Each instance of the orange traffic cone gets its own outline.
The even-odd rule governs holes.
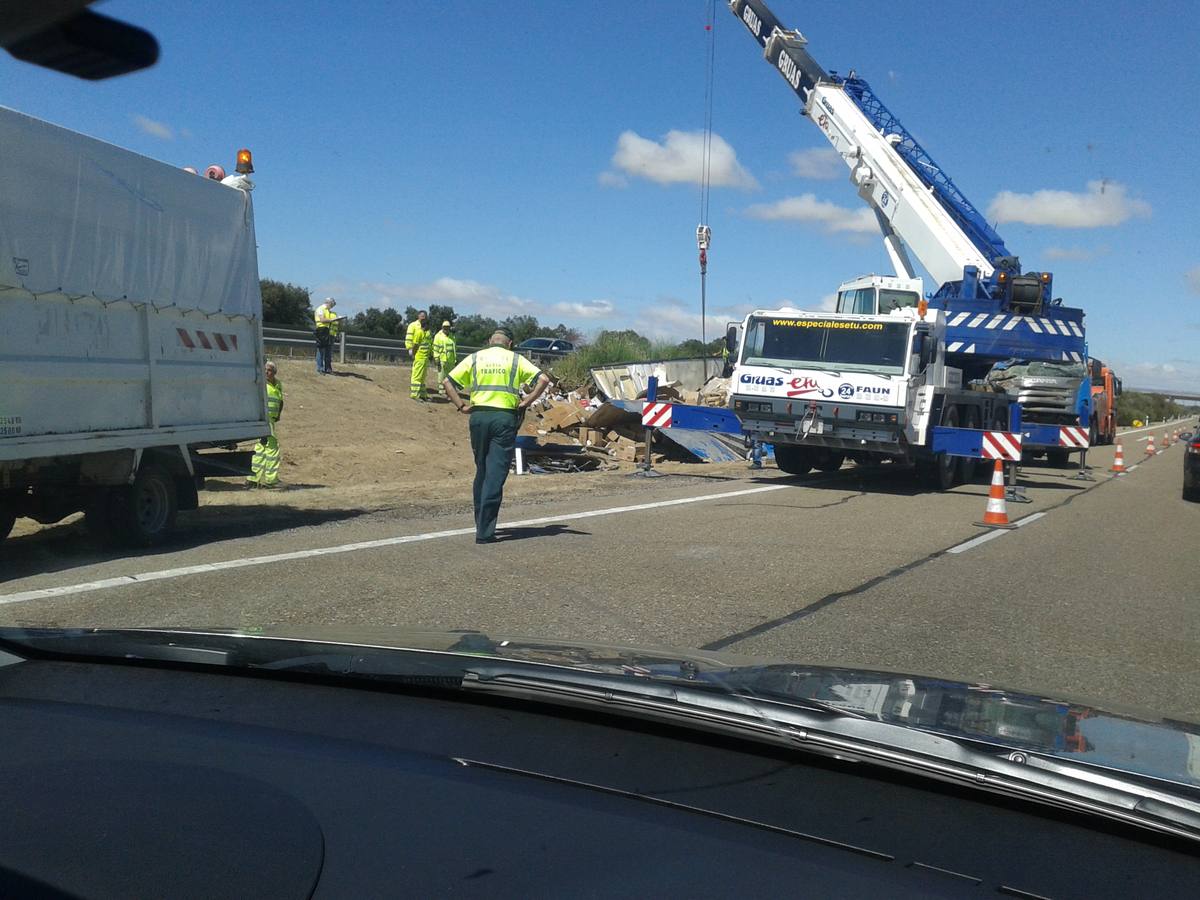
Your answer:
[[[1149,435],[1147,442],[1146,451],[1147,458],[1156,454],[1153,434]]]
[[[1160,452],[1166,450],[1170,445],[1168,435],[1166,432],[1164,432],[1162,446]]]
[[[996,459],[985,514],[982,521],[975,524],[981,527],[1012,529],[1017,526],[1010,524],[1006,511],[1004,469],[1002,460]]]
[[[1116,453],[1114,461],[1110,470],[1113,474],[1117,475],[1124,474],[1126,470],[1123,457],[1123,446],[1119,439],[1116,444]]]

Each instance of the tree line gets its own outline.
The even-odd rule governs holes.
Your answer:
[[[584,338],[578,330],[563,323],[552,325],[544,324],[532,315],[515,315],[500,319],[478,314],[458,315],[452,306],[434,303],[427,306],[428,320],[436,330],[444,320],[454,323],[457,341],[462,346],[483,346],[498,327],[509,327],[516,343],[538,336],[556,337],[580,344]],[[313,327],[313,305],[310,291],[305,287],[262,278],[263,320],[270,325],[309,328]],[[345,326],[348,333],[371,337],[403,339],[408,325],[417,318],[418,309],[410,305],[402,312],[394,308],[368,308],[349,317]]]
[[[1119,426],[1129,426],[1136,420],[1143,422],[1160,421],[1187,416],[1195,415],[1197,411],[1195,406],[1186,406],[1177,402],[1162,394],[1125,391],[1117,398],[1117,417]]]

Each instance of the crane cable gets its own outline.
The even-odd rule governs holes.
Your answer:
[[[704,115],[699,207],[699,224],[696,231],[701,281],[701,340],[706,346],[706,292],[707,252],[711,238],[711,230],[708,225],[711,178],[712,131],[715,57],[715,36],[716,0],[707,0],[705,33],[706,37]]]

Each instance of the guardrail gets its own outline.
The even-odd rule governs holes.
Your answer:
[[[354,361],[385,364],[409,364],[409,359],[403,340],[352,334],[342,330],[337,337],[337,349],[339,362]],[[263,325],[263,345],[287,350],[287,356],[315,357],[315,340],[312,332],[308,330]],[[552,362],[569,355],[560,351],[523,351],[533,360],[540,363]],[[460,357],[483,348],[475,346],[458,345],[457,350]]]

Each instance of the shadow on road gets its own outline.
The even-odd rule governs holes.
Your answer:
[[[564,534],[590,536],[590,532],[580,531],[563,524],[552,524],[544,526],[525,526],[506,528],[498,528],[496,533],[497,543],[502,543],[533,538],[558,536]]]
[[[252,505],[209,506],[197,511],[181,514],[175,531],[167,542],[153,548],[114,547],[89,533],[81,520],[45,528],[33,534],[11,537],[0,545],[0,584],[35,575],[62,571],[119,560],[151,558],[237,538],[258,537],[296,528],[352,519],[367,513],[364,509],[334,509],[314,510],[282,505]],[[275,549],[268,541],[255,546],[255,553],[271,553]]]

